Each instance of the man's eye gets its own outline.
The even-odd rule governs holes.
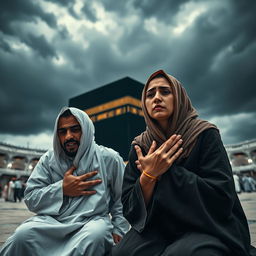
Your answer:
[[[58,130],[58,134],[62,135],[66,133],[66,130],[62,129],[64,130],[60,129],[62,130]]]
[[[81,128],[79,127],[75,127],[71,128],[71,131],[74,132],[80,132],[81,130]]]

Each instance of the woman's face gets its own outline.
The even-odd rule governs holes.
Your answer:
[[[161,126],[165,126],[165,125],[168,121],[174,110],[174,98],[169,81],[164,77],[159,77],[152,80],[151,80],[149,84],[146,92],[145,101],[146,108],[150,117],[151,117],[157,121]]]

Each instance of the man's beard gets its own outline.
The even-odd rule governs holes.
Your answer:
[[[79,149],[80,142],[76,140],[72,139],[69,140],[64,142],[64,145],[61,145],[65,153],[68,157],[75,157],[77,153],[77,149],[76,151],[69,151],[66,149],[66,145],[69,143],[72,143],[73,142],[77,144],[77,145]]]

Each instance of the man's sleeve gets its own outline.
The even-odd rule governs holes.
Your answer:
[[[38,163],[34,169],[30,177],[27,182],[27,187],[26,187],[24,200],[29,210],[38,214],[54,215],[58,215],[61,207],[63,203],[63,195],[62,184],[63,180],[61,178],[58,182],[53,182],[50,174],[51,170],[48,164],[48,159],[47,155],[43,155]]]

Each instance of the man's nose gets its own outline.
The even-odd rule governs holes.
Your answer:
[[[71,130],[68,129],[66,133],[66,138],[65,139],[67,140],[73,138],[73,132],[72,134]]]

